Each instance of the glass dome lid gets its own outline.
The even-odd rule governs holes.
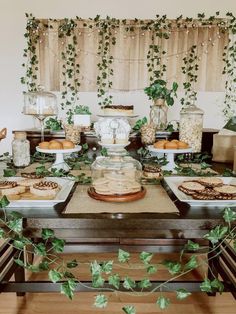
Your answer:
[[[44,91],[44,89],[41,85],[38,90],[39,91],[32,92],[28,92],[24,93],[24,104],[23,113],[25,114],[39,116],[45,116],[56,115],[57,113],[57,99],[56,95],[50,92]]]

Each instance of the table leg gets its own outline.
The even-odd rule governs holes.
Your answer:
[[[15,273],[14,272],[14,277],[16,282],[24,282],[25,280],[25,270],[24,268],[19,266],[18,268],[17,266]],[[19,296],[24,296],[25,294],[25,292],[16,292],[16,295]],[[20,254],[22,255],[18,258],[21,259],[23,262],[24,260],[24,254]]]
[[[214,252],[212,252],[208,253],[208,279],[212,281],[213,280],[218,277],[219,274],[217,264],[218,266],[219,260],[219,256],[214,257],[218,252],[218,250],[214,250]],[[216,292],[211,292],[213,293],[208,293],[208,296],[216,296]],[[209,247],[210,252],[213,248],[213,246],[210,242]]]

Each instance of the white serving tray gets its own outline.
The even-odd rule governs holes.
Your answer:
[[[11,208],[13,207],[16,208],[28,207],[26,208],[33,207],[31,208],[40,207],[48,207],[46,208],[52,207],[56,204],[59,203],[64,202],[67,198],[75,182],[69,179],[56,177],[45,177],[44,180],[51,181],[55,182],[59,184],[61,188],[60,189],[56,195],[54,199],[50,200],[10,200],[10,204],[7,206]],[[18,177],[7,177],[3,179],[9,181],[17,181],[25,179],[26,178]]]
[[[236,206],[236,200],[196,200],[191,197],[191,195],[188,195],[179,190],[178,187],[183,181],[190,181],[194,179],[198,178],[196,177],[172,176],[174,177],[165,177],[164,179],[167,184],[175,195],[180,201],[185,202],[192,206],[210,206],[219,207],[232,206]],[[236,178],[232,177],[220,177],[224,183],[225,184],[231,184],[236,185]]]

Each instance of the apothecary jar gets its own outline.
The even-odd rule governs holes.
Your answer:
[[[127,155],[127,151],[123,149],[116,149],[108,150],[108,156],[103,156],[97,157],[91,167],[92,173],[92,185],[96,193],[104,195],[123,195],[135,193],[141,191],[141,185],[140,183],[142,171],[142,167],[140,162]]]
[[[192,148],[192,152],[201,152],[202,136],[203,123],[203,119],[204,111],[192,104],[187,107],[183,108],[180,113],[180,120],[179,139],[182,141],[186,142]]]

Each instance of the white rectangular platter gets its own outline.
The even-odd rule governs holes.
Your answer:
[[[47,181],[52,181],[58,183],[60,187],[60,189],[56,195],[54,199],[48,200],[11,200],[9,205],[7,206],[11,208],[13,207],[16,208],[25,207],[29,208],[30,207],[34,208],[35,207],[39,208],[40,207],[47,207],[47,208],[52,207],[56,204],[59,203],[64,202],[67,198],[75,182],[71,180],[65,178],[53,177],[45,177],[47,178],[43,178]],[[23,179],[25,178],[19,177],[9,177],[7,178],[3,178],[9,181],[18,181]]]
[[[236,206],[236,200],[196,200],[191,197],[191,196],[184,193],[178,189],[178,186],[184,181],[190,181],[194,179],[196,180],[196,177],[172,176],[174,177],[165,177],[164,179],[167,184],[175,195],[180,201],[185,202],[192,206],[210,206],[219,207],[232,206]],[[236,185],[236,178],[232,177],[219,177],[223,180],[224,184],[229,184]]]

